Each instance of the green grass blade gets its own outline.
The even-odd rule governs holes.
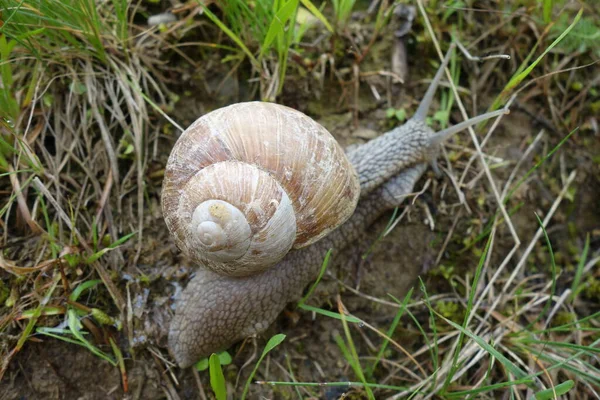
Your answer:
[[[600,348],[597,348],[589,346],[565,342],[553,341],[540,340],[534,339],[526,338],[519,341],[522,343],[539,344],[544,347],[557,348],[564,348],[575,351],[576,350],[581,350],[591,355],[600,353]]]
[[[120,371],[124,388],[127,389],[127,381],[125,361],[122,354],[121,350],[117,345],[115,341],[112,337],[109,337],[109,343],[114,354]]]
[[[473,340],[483,349],[491,355],[495,357],[498,361],[502,363],[504,367],[514,375],[520,379],[526,378],[527,374],[525,372],[512,362],[496,349],[485,341],[484,339],[458,324],[446,318],[438,312],[434,311],[437,315],[437,316],[456,329],[460,331]]]
[[[246,46],[243,41],[210,11],[205,5],[198,1],[198,5],[199,3],[203,9],[205,14],[228,36],[233,40],[248,57],[255,68],[259,71],[261,70],[260,64],[258,61]]]
[[[544,390],[543,390],[535,394],[536,400],[549,400],[557,398],[557,396],[561,396],[565,394],[571,390],[575,385],[573,380],[568,380],[554,387]]]
[[[524,378],[516,380],[513,381],[503,382],[474,389],[470,390],[451,392],[447,392],[445,395],[450,399],[464,399],[468,397],[466,396],[471,396],[492,391],[495,390],[518,385],[524,384],[529,385],[535,382],[530,378]]]
[[[226,400],[227,396],[227,392],[226,388],[225,379],[222,371],[220,362],[218,354],[213,353],[210,357],[209,362],[210,367],[209,369],[210,377],[210,381],[211,387],[215,394],[217,400]]]
[[[331,257],[333,250],[331,247],[327,252],[324,259],[318,276],[316,280],[305,295],[300,301],[297,306],[297,307],[301,308],[312,294],[316,288],[318,284],[322,278],[330,262]]]
[[[544,57],[551,50],[562,41],[563,38],[568,35],[571,30],[577,25],[583,13],[583,8],[581,8],[572,22],[558,38],[554,40],[534,62],[521,72],[513,76],[495,100],[490,110],[494,110],[499,109],[501,105],[508,96],[509,93],[527,77]]]
[[[36,324],[38,319],[41,315],[44,308],[50,300],[55,289],[60,281],[60,274],[56,273],[53,278],[52,284],[43,299],[39,304],[36,309],[34,314],[23,331],[19,339],[15,348],[17,351],[21,349],[24,344],[33,330]]]
[[[309,0],[300,0],[303,5],[317,18],[323,23],[327,30],[331,33],[333,33],[333,29],[326,18],[313,3]]]
[[[108,246],[109,248],[113,249],[121,245],[127,241],[137,233],[138,232],[133,232],[131,233],[126,235],[120,238]]]
[[[424,341],[426,345],[429,350],[432,365],[434,366],[434,370],[438,370],[437,350],[431,343],[425,331],[414,314],[407,308],[406,312],[413,321],[422,336]],[[400,300],[396,298],[392,295],[388,293],[388,294],[396,303],[401,304]]]
[[[531,174],[535,171],[563,145],[579,128],[575,128],[556,145],[551,151],[530,169],[520,180],[515,183],[514,188],[509,191],[504,201],[505,203],[511,198],[514,193]]]
[[[554,296],[556,292],[556,285],[557,281],[556,279],[557,271],[554,254],[551,243],[546,230],[544,226],[542,221],[536,212],[535,215],[541,228],[547,244],[548,250],[550,256],[552,280],[551,291],[550,295],[543,309],[536,318],[525,327],[524,327],[522,331],[529,331],[531,328],[533,326],[544,317],[550,308]]]
[[[543,19],[546,24],[548,24],[551,20],[553,4],[553,0],[543,0]]]
[[[340,314],[335,312],[330,311],[315,307],[304,304],[298,307],[306,311],[310,311],[323,315],[327,317],[336,319],[341,320],[342,318]],[[345,317],[348,322],[356,323],[360,323],[363,322],[359,319],[355,317],[351,316],[345,316]]]
[[[359,364],[357,366],[358,360],[355,360],[351,352],[346,345],[343,338],[339,334],[334,337],[334,339],[341,351],[343,356],[354,371],[357,376],[361,379],[360,385],[367,391],[367,395],[369,399],[375,399],[366,380],[362,374],[362,370]]]
[[[590,245],[590,237],[589,232],[586,236],[586,241],[584,247],[583,252],[580,258],[578,265],[571,287],[571,294],[568,300],[573,304],[575,300],[581,289],[579,288],[584,268],[586,263]]]
[[[95,355],[109,362],[112,366],[117,366],[117,362],[108,355],[93,345],[86,339],[84,337],[81,331],[83,327],[74,309],[69,309],[67,313],[67,323],[72,334],[79,342],[78,344],[86,348]]]
[[[96,261],[109,251],[113,250],[120,245],[124,243],[137,233],[138,232],[133,232],[129,234],[128,234],[111,244],[107,247],[93,254],[89,257],[87,258],[85,262],[86,264],[90,264]]]
[[[387,332],[387,337],[392,337],[400,320],[403,315],[407,305],[411,298],[414,288],[411,288],[403,300]],[[375,360],[371,366],[368,371],[368,376],[372,377],[374,372],[386,349],[389,343],[389,339],[385,338],[379,350]]]
[[[438,335],[438,331],[435,318],[435,311],[431,304],[425,285],[421,277],[419,275],[419,282],[420,288],[423,293],[423,299],[426,306],[429,312],[429,320],[431,327],[433,338],[433,343],[431,348],[432,352],[432,362],[434,370],[435,371],[433,377],[431,387],[435,387],[437,383],[437,374],[439,363],[439,354]]]
[[[588,330],[592,330],[595,328],[587,328],[589,327],[583,328],[576,326],[581,325],[589,321],[594,320],[600,318],[600,310],[590,315],[569,323],[555,327],[549,328],[545,330],[541,331],[532,331],[537,334],[544,332],[544,333],[551,332],[562,332],[560,331],[566,332],[576,330],[586,331]]]
[[[250,385],[252,382],[260,364],[266,355],[272,350],[285,340],[286,335],[282,334],[277,334],[270,338],[254,368],[247,381],[244,388],[241,398],[243,400],[245,399],[249,389]]]
[[[478,284],[479,282],[485,261],[489,252],[490,246],[492,242],[492,237],[490,236],[482,253],[473,279],[462,326],[466,330],[472,311]],[[442,391],[443,392],[447,389],[453,380],[454,375],[459,367],[458,360],[463,344],[465,334],[461,331],[457,340],[457,346],[456,346],[453,358],[452,367],[446,377]]]
[[[344,331],[348,345],[347,349],[343,350],[344,355],[353,369],[355,374],[364,385],[367,395],[370,400],[375,400],[375,398],[370,387],[367,386],[367,380],[360,364],[360,361],[350,332],[348,323],[346,319],[346,315],[343,313],[342,308],[341,300],[338,296],[338,306]],[[341,349],[345,347],[342,339],[340,338],[336,340]]]
[[[281,37],[285,35],[285,26],[297,8],[298,4],[298,0],[290,0],[282,6],[277,12],[271,21],[270,25],[262,45],[259,57],[261,60],[267,50],[268,51],[276,37],[280,36]]]
[[[396,219],[396,217],[399,211],[399,207],[395,207],[393,212],[392,215],[388,221],[385,228],[383,229],[375,240],[369,247],[367,250],[361,257],[365,261],[369,255],[370,255],[374,248],[384,236],[388,231]]]
[[[20,315],[19,319],[28,319],[35,318],[40,316],[44,316],[59,315],[64,314],[65,310],[63,307],[57,306],[43,306],[40,313],[36,307],[36,309],[24,310]]]
[[[73,301],[77,301],[79,297],[84,291],[89,289],[101,283],[103,281],[99,280],[90,280],[84,282],[76,287],[69,296],[69,300]]]
[[[266,384],[272,386],[296,386],[317,387],[321,388],[326,387],[364,387],[366,386],[371,388],[392,390],[399,391],[404,391],[410,389],[407,387],[374,383],[350,382],[297,382],[275,381],[259,381],[258,384]],[[340,337],[339,335],[336,337]]]

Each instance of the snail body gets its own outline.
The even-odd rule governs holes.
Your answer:
[[[305,115],[285,107],[266,103],[245,103],[220,109],[196,121],[181,137],[174,147],[166,170],[163,191],[163,212],[167,225],[180,249],[202,265],[181,295],[169,331],[169,348],[179,366],[185,367],[246,337],[264,331],[288,303],[299,298],[303,290],[316,277],[328,248],[340,250],[357,239],[362,232],[387,210],[398,206],[436,156],[439,144],[449,136],[467,127],[506,112],[501,110],[485,114],[436,133],[425,124],[425,117],[450,55],[449,51],[413,118],[403,125],[345,154],[326,130]],[[224,249],[213,244],[224,238],[250,237],[250,242],[264,239],[263,230],[269,223],[257,223],[246,205],[253,203],[260,204],[266,215],[276,215],[279,209],[271,204],[295,211],[295,217],[281,217],[287,225],[277,226],[272,239],[285,250],[269,250],[258,262],[246,260],[254,247],[243,242],[242,251],[222,254]],[[212,189],[237,186],[251,186],[250,192],[270,186],[266,201],[239,194],[227,200]],[[230,220],[241,219],[241,214],[250,215],[250,228],[236,228],[224,233],[220,229]],[[288,133],[272,141],[262,128],[268,126]],[[223,163],[237,172],[227,177],[211,172]],[[249,177],[259,184],[229,183],[230,177]],[[228,143],[232,125],[244,135]],[[251,175],[247,167],[237,164],[258,164],[256,175]],[[291,206],[279,194],[278,184],[287,195]],[[284,155],[283,144],[289,141],[293,143]],[[207,180],[211,189],[197,188]],[[314,189],[322,198],[316,199],[309,194]],[[305,125],[301,128],[287,126],[299,122]],[[276,177],[277,184],[262,183]],[[225,112],[235,111],[233,121]],[[292,181],[306,179],[297,185]],[[311,150],[303,151],[306,144]]]

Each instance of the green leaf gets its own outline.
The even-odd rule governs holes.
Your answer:
[[[262,58],[264,54],[270,47],[272,43],[277,36],[281,36],[285,35],[285,26],[288,21],[294,13],[298,5],[298,0],[290,0],[281,7],[271,21],[268,32],[264,39],[259,57]]]
[[[101,280],[89,280],[91,281],[86,281],[76,287],[70,295],[69,300],[73,301],[77,301],[79,297],[84,291],[92,288],[102,282]]]
[[[85,260],[85,264],[90,264],[96,261],[105,254],[110,251],[114,249],[120,245],[124,243],[137,233],[135,232],[131,232],[133,233],[128,234],[114,242],[107,247],[93,254]]]
[[[327,30],[331,33],[333,33],[333,29],[325,17],[319,10],[311,1],[307,0],[300,0],[303,5],[317,18],[324,24]]]
[[[285,340],[286,336],[285,334],[279,334],[275,335],[270,339],[265,347],[261,356],[261,360],[269,352],[279,345],[280,344]]]
[[[74,93],[78,95],[81,95],[87,92],[87,87],[81,82],[77,81],[73,81],[70,86],[70,90]]]
[[[217,354],[219,358],[220,365],[229,365],[232,361],[232,359],[230,355],[227,351],[223,351],[218,353]],[[201,371],[203,371],[209,368],[209,360],[208,358],[204,358],[200,360],[195,364],[195,366],[196,370]]]
[[[227,392],[225,383],[225,379],[222,371],[220,362],[217,354],[213,353],[210,357],[209,363],[210,365],[210,383],[213,390],[215,394],[217,400],[226,400],[227,396]]]
[[[232,360],[232,358],[230,354],[226,351],[224,351],[218,353],[219,360],[221,365],[227,365],[231,364]]]
[[[403,108],[396,110],[396,111],[394,115],[399,122],[403,122],[406,120],[407,114],[405,109]]]
[[[490,110],[494,110],[498,109],[506,96],[511,91],[525,79],[545,56],[545,55],[563,40],[575,26],[579,21],[582,15],[584,9],[581,8],[572,22],[562,33],[557,39],[552,42],[536,60],[523,71],[513,76],[495,100]]]
[[[209,368],[209,359],[207,358],[203,358],[195,364],[195,368],[199,371],[203,371]]]
[[[440,110],[436,112],[435,111],[433,118],[435,120],[443,124],[447,123],[447,122],[449,118],[449,111],[444,110]]]
[[[536,400],[549,400],[554,399],[558,396],[562,396],[571,390],[574,386],[574,380],[569,380],[557,385],[553,388],[546,389],[539,392],[535,394]]]
[[[245,399],[249,389],[250,385],[252,382],[260,364],[266,355],[273,349],[283,342],[287,335],[281,334],[277,334],[270,338],[254,368],[247,381],[244,388],[241,398],[243,400]]]
[[[553,0],[544,0],[543,5],[543,18],[545,23],[549,23],[551,20],[553,4]]]

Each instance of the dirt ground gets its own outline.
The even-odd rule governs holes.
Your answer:
[[[117,280],[118,286],[133,304],[132,336],[136,347],[125,353],[129,393],[124,393],[120,371],[104,362],[82,347],[38,335],[34,336],[12,361],[0,385],[0,400],[27,399],[133,399],[198,399],[198,383],[191,370],[167,369],[166,334],[177,296],[185,286],[196,267],[182,257],[169,237],[160,210],[160,177],[147,180],[147,210],[145,214],[143,248],[137,265],[126,263]],[[371,298],[390,300],[389,293],[401,300],[412,287],[419,298],[418,277],[422,278],[432,297],[454,291],[451,281],[444,278],[440,265],[453,267],[457,276],[474,269],[478,261],[477,253],[464,251],[465,239],[474,237],[474,219],[484,225],[491,218],[495,206],[485,179],[474,180],[467,200],[471,213],[465,211],[447,175],[436,176],[430,169],[415,189],[427,188],[408,209],[399,225],[376,245],[366,261],[360,257],[383,231],[391,216],[390,212],[368,229],[360,243],[351,250],[334,256],[335,261],[311,299],[311,304],[335,311],[338,292],[348,311],[376,326],[388,326],[397,310]],[[573,247],[581,247],[587,232],[593,232],[590,249],[600,248],[600,165],[597,160],[600,150],[599,134],[586,130],[580,135],[574,135],[534,178],[527,181],[514,198],[525,203],[513,220],[520,238],[530,239],[537,228],[535,214],[548,209],[560,188],[561,175],[576,168],[576,196],[562,203],[548,232],[556,253],[570,254]],[[266,367],[257,380],[290,380],[286,361],[291,363],[295,380],[304,382],[347,381],[355,379],[332,337],[343,329],[339,321],[296,310],[291,304],[262,336],[232,348],[233,363],[224,369],[229,384],[239,378],[238,391],[254,365],[245,365],[248,360],[256,360],[268,338],[277,333],[284,333],[288,338],[265,359]],[[361,89],[357,127],[352,112],[344,105],[338,106],[339,86],[330,81],[318,99],[309,99],[310,92],[294,90],[301,84],[301,78],[293,76],[279,101],[308,113],[329,129],[343,146],[363,142],[389,129],[393,123],[386,116],[386,104],[374,100],[369,88]],[[486,153],[507,162],[494,171],[499,185],[506,179],[540,129],[545,129],[545,136],[523,165],[523,174],[569,132],[549,130],[530,114],[548,116],[543,103],[534,101],[514,108],[497,129],[486,147]],[[183,101],[172,117],[185,127],[208,109],[235,101],[240,93],[225,84],[212,99],[201,87],[180,88]],[[404,85],[393,85],[394,105],[415,104],[424,91],[428,77],[420,70],[423,54],[413,57],[409,54],[410,74],[420,80]],[[447,149],[456,175],[463,170],[470,154],[466,148],[471,140],[464,132]],[[295,398],[293,388],[252,386],[249,398]],[[411,351],[421,344],[414,327],[407,324],[400,327],[395,338]],[[321,398],[360,398],[357,391],[334,387],[310,390]],[[149,167],[150,172],[164,169],[174,136],[161,140],[159,157]],[[502,228],[497,239],[495,261],[499,261],[512,246],[509,232]],[[377,339],[369,330],[359,326],[352,332],[365,340],[357,340],[358,353],[369,354],[368,342]],[[389,67],[390,39],[381,39],[381,69]],[[479,101],[479,108],[484,111],[487,98],[502,89],[502,82],[494,82]],[[408,374],[399,372],[386,383],[400,385],[415,383]],[[127,349],[129,341],[125,331],[114,333],[122,349]],[[417,318],[427,324],[427,310],[423,308],[414,311]],[[208,373],[200,373],[203,389],[210,393]],[[133,246],[124,246],[125,259],[131,260],[136,252]],[[481,172],[478,168],[471,171],[468,180],[476,178]],[[539,259],[532,257],[531,265],[543,269]],[[221,74],[215,71],[214,82],[220,82]],[[441,166],[448,166],[442,157]],[[383,88],[387,81],[377,83]],[[457,122],[456,112],[451,120]],[[449,231],[451,236],[444,246]]]
[[[165,384],[163,374],[175,374],[180,385],[174,389],[183,400],[197,398],[197,384],[191,372],[178,370],[165,371],[146,348],[159,349],[166,354],[166,336],[176,294],[180,292],[195,269],[187,260],[183,259],[169,238],[160,213],[158,191],[152,199],[145,229],[146,243],[139,263],[134,270],[151,277],[149,285],[132,284],[129,288],[134,302],[136,335],[139,353],[128,355],[126,363],[130,392],[127,396],[122,392],[120,372],[81,347],[46,338],[31,341],[13,361],[5,378],[0,384],[0,399],[80,399],[131,398],[152,399],[171,398],[173,388]],[[400,299],[422,278],[428,288],[439,286],[439,292],[443,294],[445,282],[427,273],[434,267],[443,241],[454,219],[452,214],[458,199],[444,177],[437,177],[430,171],[420,180],[419,189],[429,179],[433,190],[420,196],[399,225],[377,244],[370,257],[362,261],[361,256],[385,228],[392,213],[387,214],[367,230],[361,245],[334,258],[335,262],[313,295],[311,303],[335,309],[335,296],[341,292],[343,302],[351,313],[377,326],[387,326],[396,313],[396,308],[375,303],[365,296],[386,299],[390,294]],[[287,357],[294,366],[295,378],[300,381],[347,381],[351,373],[341,358],[333,337],[341,328],[339,321],[299,312],[290,306],[258,341],[258,350],[264,346],[265,339],[276,333],[286,333],[287,341],[272,353],[272,358],[281,362]],[[521,159],[524,141],[534,128],[526,116],[516,112],[507,118],[494,137],[493,154],[514,162]],[[324,116],[322,121],[342,143],[357,142],[354,132],[365,130],[352,130],[350,114]],[[567,219],[583,229],[593,229],[600,226],[600,209],[578,206],[572,206]],[[583,173],[581,177],[581,191],[576,204],[594,206],[592,198],[600,195],[599,175]],[[226,376],[237,376],[245,362],[255,350],[249,342],[226,369]],[[251,398],[287,398],[287,390],[266,390],[264,386],[251,391]],[[516,219],[518,232],[523,237],[530,237],[534,231],[533,216],[529,212],[529,217]],[[551,234],[558,248],[567,234],[566,225],[557,225]],[[471,254],[453,260],[455,265],[469,266],[478,261]],[[331,388],[323,391],[324,398],[336,399],[348,389]],[[543,203],[543,193],[526,190],[523,195]],[[281,378],[281,371],[271,367],[270,374],[260,377],[266,380]],[[409,330],[400,335],[408,349],[414,339]],[[458,222],[455,237],[461,237],[468,224]],[[451,254],[461,247],[458,238],[445,252]],[[375,124],[366,118],[360,122],[367,129]],[[440,195],[442,185],[446,187],[447,194],[441,202]],[[435,228],[430,228],[427,213],[435,222]],[[371,121],[377,121],[381,113],[376,110]],[[246,367],[241,373],[242,382],[250,367]],[[401,377],[396,384],[403,384]],[[351,292],[348,287],[361,293]]]

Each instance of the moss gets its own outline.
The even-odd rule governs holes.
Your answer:
[[[440,276],[447,280],[447,281],[451,281],[455,274],[455,267],[453,266],[447,266],[443,264],[441,264],[436,268],[434,269],[429,273],[433,276]]]
[[[551,322],[551,326],[553,327],[557,327],[569,324],[574,322],[578,319],[577,318],[576,314],[571,312],[565,311],[561,311],[563,312],[558,312]]]
[[[591,300],[600,300],[600,280],[590,275],[584,284],[583,295],[588,298]]]
[[[441,315],[450,320],[456,323],[462,323],[464,319],[464,312],[462,308],[459,304],[455,302],[445,301],[439,301],[435,303],[435,308]]]

